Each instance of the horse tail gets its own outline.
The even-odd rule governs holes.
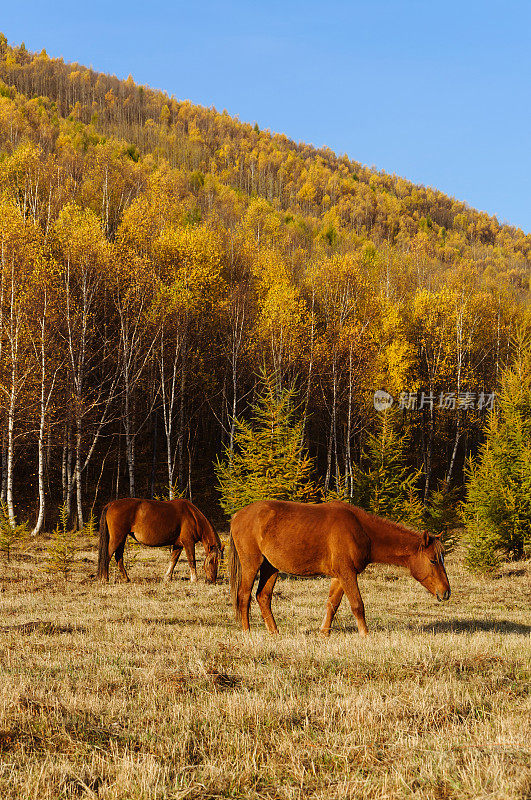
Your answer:
[[[110,560],[109,551],[109,530],[107,522],[107,511],[110,504],[107,504],[103,509],[100,517],[99,534],[99,543],[98,564],[97,577],[101,580],[108,580],[108,572]]]
[[[230,586],[232,602],[237,621],[241,619],[241,613],[238,602],[238,594],[242,579],[242,569],[240,560],[231,531],[229,547],[228,565]]]

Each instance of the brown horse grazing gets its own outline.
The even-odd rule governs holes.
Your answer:
[[[443,548],[439,539],[410,529],[342,502],[307,504],[264,499],[243,508],[232,517],[229,561],[230,583],[234,608],[245,632],[249,632],[249,608],[252,589],[256,574],[260,571],[256,597],[267,629],[273,634],[279,633],[271,611],[272,592],[279,571],[299,576],[332,576],[325,618],[320,628],[321,635],[328,636],[334,616],[345,592],[350,603],[361,636],[368,634],[363,603],[356,578],[369,563],[385,563],[407,567],[414,578],[439,600],[447,600],[451,593],[444,565]]]
[[[150,546],[158,547],[171,545],[172,552],[169,566],[164,576],[165,581],[171,580],[174,568],[184,547],[190,568],[190,578],[192,582],[197,581],[195,554],[195,544],[201,540],[206,552],[204,565],[207,581],[212,583],[216,582],[219,556],[223,549],[221,542],[213,527],[204,515],[190,502],[184,499],[177,499],[170,501],[146,500],[134,498],[127,498],[113,501],[106,505],[101,513],[99,547],[98,576],[101,580],[108,581],[109,575],[109,563],[113,554],[124,580],[130,582],[123,563],[123,555],[127,536],[131,535],[137,542]]]

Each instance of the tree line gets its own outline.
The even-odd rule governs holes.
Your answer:
[[[237,422],[253,406],[262,369],[274,375],[278,393],[295,386],[301,410],[301,434],[324,491],[355,495],[368,438],[377,431],[374,390],[417,398],[399,413],[399,434],[407,437],[406,465],[417,474],[414,490],[425,505],[442,484],[463,487],[466,459],[481,447],[487,410],[476,401],[497,391],[516,327],[529,327],[530,237],[431,189],[427,189],[252,126],[137,85],[8,45],[4,37],[0,42],[0,209],[2,215],[0,295],[0,362],[2,394],[1,496],[10,519],[28,516],[35,531],[55,520],[58,505],[81,527],[95,506],[117,495],[185,494],[216,506],[214,462],[226,448],[233,449]],[[440,396],[455,398],[441,406]]]

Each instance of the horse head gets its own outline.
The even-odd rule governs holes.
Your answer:
[[[216,583],[218,570],[219,558],[223,551],[223,544],[218,545],[212,545],[205,556],[204,567],[206,579],[208,583]]]
[[[421,535],[422,539],[418,550],[410,556],[408,566],[413,577],[440,601],[448,600],[451,592],[444,564],[444,548],[440,539],[440,535],[434,536],[425,531]]]

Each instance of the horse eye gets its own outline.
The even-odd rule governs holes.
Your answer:
[[[430,559],[430,563],[433,563],[431,564],[436,565],[437,563],[437,559],[434,560]]]

